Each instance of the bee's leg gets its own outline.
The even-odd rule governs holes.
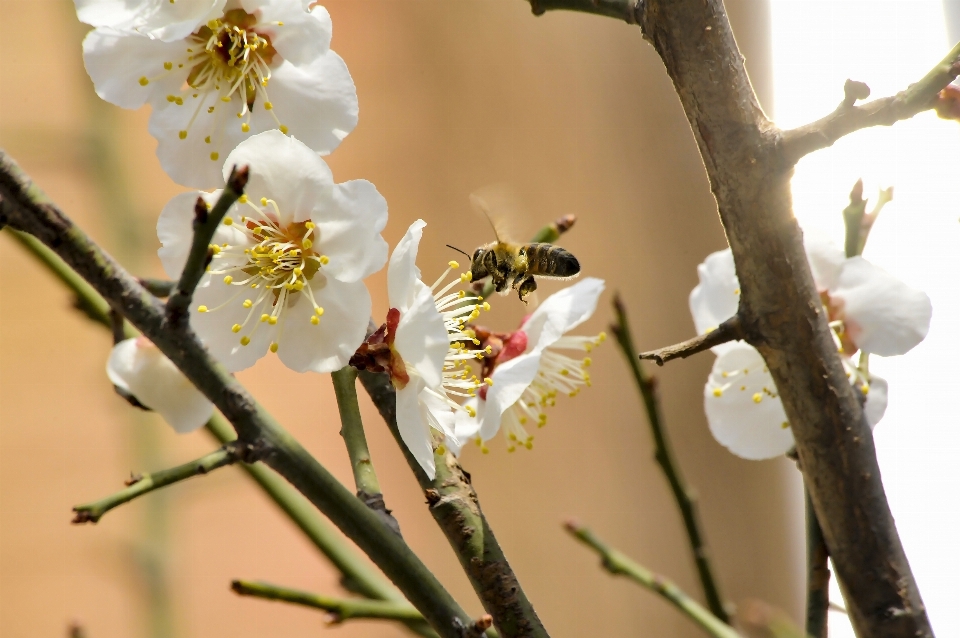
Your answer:
[[[537,284],[533,276],[529,276],[521,282],[518,289],[519,298],[526,304],[527,302],[525,298],[537,289]]]
[[[503,292],[506,287],[508,282],[506,278],[502,276],[499,272],[493,271],[495,272],[491,272],[491,279],[495,287],[495,291],[499,293]]]

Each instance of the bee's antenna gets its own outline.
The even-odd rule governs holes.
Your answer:
[[[451,245],[447,244],[446,246],[464,255],[469,259],[472,259],[470,255],[462,250]]]

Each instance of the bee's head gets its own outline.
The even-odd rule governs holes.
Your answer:
[[[475,251],[472,257],[472,263],[476,264],[478,263],[482,263],[482,256],[484,252],[484,248],[479,246]]]

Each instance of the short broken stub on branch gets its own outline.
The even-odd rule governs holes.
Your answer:
[[[666,362],[674,359],[685,358],[727,342],[743,339],[743,330],[739,316],[735,315],[722,323],[715,329],[686,341],[660,349],[639,353],[639,359],[652,360],[661,366]]]

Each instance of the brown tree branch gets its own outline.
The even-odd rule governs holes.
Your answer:
[[[805,514],[807,533],[807,591],[805,628],[807,636],[811,638],[827,638],[827,619],[830,606],[829,595],[829,584],[831,575],[828,562],[829,556],[821,528],[814,511],[809,495],[805,489]]]
[[[814,130],[786,136],[765,116],[751,85],[721,0],[645,0],[640,9],[638,24],[665,64],[697,142],[733,255],[742,290],[739,315],[746,341],[759,348],[775,381],[793,431],[806,482],[835,567],[847,593],[851,618],[861,636],[927,638],[933,634],[886,500],[872,436],[859,403],[845,375],[806,259],[801,232],[793,214],[790,187],[793,164],[806,153],[827,145],[823,134]],[[900,114],[915,113],[927,105],[927,92],[957,73],[940,65],[887,109]],[[829,129],[841,135],[878,121],[873,114],[864,123],[840,116],[841,125]]]
[[[654,360],[660,367],[667,361],[679,358],[685,358],[697,353],[707,350],[715,346],[744,338],[743,332],[739,316],[734,316],[720,324],[716,329],[677,344],[663,348],[638,354],[641,360]]]
[[[533,14],[540,15],[551,10],[568,10],[615,18],[622,20],[629,24],[637,24],[642,0],[529,0]]]
[[[470,475],[463,470],[454,456],[450,452],[436,453],[436,477],[431,482],[402,440],[396,423],[396,393],[388,375],[362,370],[359,374],[361,382],[397,441],[425,494],[430,511],[450,542],[485,609],[492,617],[500,636],[507,638],[546,638],[548,635],[517,579],[485,518],[482,513],[477,495],[470,482]]]
[[[212,358],[189,327],[171,331],[162,304],[97,246],[46,197],[5,153],[0,150],[0,214],[12,227],[31,234],[48,246],[95,289],[112,307],[118,310],[144,335],[150,339],[220,411],[231,422],[241,442],[264,451],[263,461],[286,479],[366,553],[399,588],[443,638],[461,638],[461,628],[473,621],[404,542],[312,456],[259,405],[240,383]]]
[[[864,128],[881,125],[890,126],[898,121],[911,118],[920,112],[934,108],[939,92],[960,75],[960,42],[937,65],[920,80],[895,96],[881,98],[858,106],[854,103],[869,96],[869,88],[861,82],[847,81],[844,88],[845,98],[834,112],[815,122],[782,133],[782,152],[784,161],[791,166],[807,154],[830,146],[843,136]]]

